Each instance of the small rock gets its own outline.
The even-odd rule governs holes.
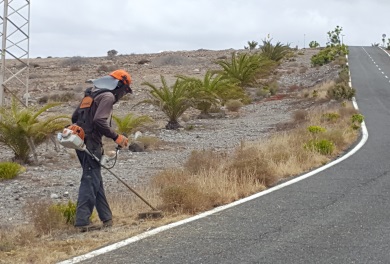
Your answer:
[[[140,137],[142,136],[142,132],[138,131],[137,131],[134,136],[135,141],[136,140]]]
[[[50,195],[51,200],[52,199],[58,199],[59,197],[57,194],[53,193]]]
[[[25,93],[23,96],[23,100],[29,100],[31,96],[30,95],[29,93]]]
[[[129,150],[133,152],[143,152],[145,151],[145,147],[143,143],[138,141],[134,141],[136,142],[132,142],[129,146]]]

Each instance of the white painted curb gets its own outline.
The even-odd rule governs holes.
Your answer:
[[[357,152],[366,142],[368,138],[368,132],[364,120],[361,125],[362,131],[362,137],[359,143],[349,152],[343,156],[323,166],[308,173],[263,191],[253,195],[234,202],[214,209],[189,218],[154,229],[116,243],[85,254],[71,259],[60,262],[57,264],[72,264],[80,262],[106,253],[115,250],[140,240],[154,235],[169,229],[194,221],[238,205],[252,200],[283,188],[303,180],[329,168],[348,158]],[[355,98],[353,98],[353,104],[356,110],[358,107]],[[349,83],[351,88],[351,77]]]

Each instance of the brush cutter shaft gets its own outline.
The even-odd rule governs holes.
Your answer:
[[[100,163],[100,160],[92,153],[87,149],[85,147],[85,152],[88,154],[100,164],[100,166],[104,168],[109,172],[118,180],[123,184],[132,192],[141,199],[144,203],[148,205],[152,210],[156,211],[158,210],[154,207],[146,200],[125,182],[115,174],[108,168]]]
[[[109,169],[103,166],[103,168],[104,168],[108,171],[117,179],[123,184],[132,192],[136,195],[152,209],[152,210],[157,211],[157,209],[155,208],[146,200],[132,188],[129,185],[116,175]]]

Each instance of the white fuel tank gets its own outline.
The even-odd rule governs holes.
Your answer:
[[[59,133],[57,134],[57,138],[60,144],[65,147],[84,151],[85,149],[84,141],[77,135],[73,133],[73,131],[69,129],[65,128],[62,133]]]

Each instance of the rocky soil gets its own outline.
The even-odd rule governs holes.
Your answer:
[[[276,130],[278,124],[290,121],[295,110],[310,107],[310,103],[297,96],[297,92],[305,88],[310,88],[317,84],[337,77],[337,67],[330,65],[314,68],[310,66],[310,57],[319,50],[306,50],[297,52],[297,56],[283,63],[277,70],[279,89],[277,97],[256,100],[251,104],[244,107],[237,113],[225,111],[225,117],[198,120],[196,111],[190,110],[180,123],[185,127],[191,127],[191,130],[168,131],[164,128],[166,121],[163,114],[157,109],[144,104],[133,107],[148,96],[148,88],[140,83],[147,81],[159,85],[160,75],[165,76],[169,83],[175,80],[175,75],[197,76],[201,78],[208,69],[216,68],[215,60],[230,56],[232,50],[213,51],[207,50],[196,50],[198,51],[166,52],[157,54],[127,55],[120,55],[113,58],[85,58],[81,57],[61,58],[31,59],[29,95],[16,90],[21,96],[28,97],[31,104],[37,104],[43,97],[70,92],[76,96],[55,110],[70,115],[76,107],[84,89],[90,85],[86,81],[108,74],[97,70],[124,68],[132,74],[134,94],[121,103],[113,112],[118,115],[130,112],[151,116],[155,121],[153,129],[145,134],[157,137],[162,142],[158,147],[144,152],[132,152],[126,149],[120,152],[118,162],[112,171],[134,187],[146,184],[155,173],[165,168],[182,166],[192,150],[212,149],[217,150],[233,150],[243,139],[248,141],[267,137]],[[57,202],[70,200],[76,200],[81,171],[78,161],[73,151],[62,148],[56,151],[52,142],[39,146],[39,165],[26,165],[26,172],[12,180],[0,181],[0,217],[3,221],[1,225],[22,224],[29,221],[24,212],[24,207],[28,201],[40,199],[51,199]],[[127,191],[116,179],[103,171],[106,193],[111,193]],[[0,145],[0,161],[12,160],[12,153],[5,145]],[[106,151],[113,150],[114,145],[108,141],[105,147]],[[14,67],[19,67],[15,62]]]

